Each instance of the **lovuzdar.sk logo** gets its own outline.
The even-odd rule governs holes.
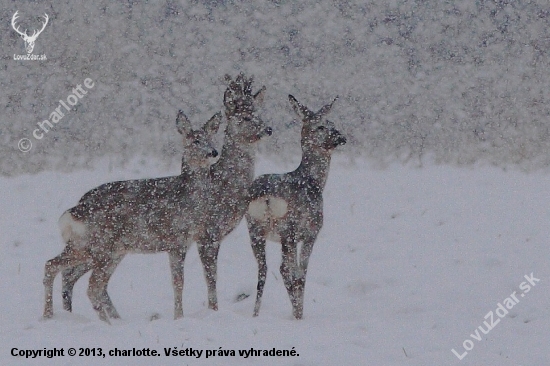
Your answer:
[[[49,18],[47,14],[44,14],[44,21],[40,30],[34,30],[31,36],[27,35],[27,29],[23,32],[19,30],[19,26],[15,24],[18,17],[18,11],[16,11],[12,18],[11,24],[14,30],[21,36],[25,43],[26,55],[18,55],[14,54],[14,60],[36,60],[43,61],[47,59],[45,54],[40,55],[36,55],[32,54],[35,44],[37,38],[43,31],[48,23]]]

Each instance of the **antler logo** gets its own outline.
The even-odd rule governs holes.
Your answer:
[[[49,18],[47,14],[44,15],[45,22],[44,22],[41,30],[39,31],[35,30],[31,36],[27,35],[27,28],[24,33],[19,30],[19,26],[16,26],[16,21],[18,17],[18,11],[12,16],[12,21],[11,23],[13,28],[17,33],[21,35],[25,43],[25,48],[28,54],[32,53],[34,48],[36,39],[42,32],[46,26],[48,22]]]

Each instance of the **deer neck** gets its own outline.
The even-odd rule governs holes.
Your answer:
[[[248,143],[242,143],[236,142],[232,135],[226,135],[220,158],[211,168],[212,173],[217,179],[221,178],[221,182],[227,181],[231,181],[232,184],[236,184],[240,186],[247,186],[253,181],[254,169],[255,151],[252,144]]]
[[[205,186],[208,179],[209,167],[191,167],[188,163],[183,160],[181,169],[180,180],[202,188],[206,188]]]
[[[302,150],[303,151],[302,158],[300,165],[295,172],[303,178],[311,178],[318,184],[320,189],[323,190],[327,180],[331,157],[330,152],[317,148],[303,147]]]

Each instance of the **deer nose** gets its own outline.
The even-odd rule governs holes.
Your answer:
[[[338,135],[337,142],[336,140],[337,145],[342,145],[346,144],[347,140],[344,136],[340,135],[339,137]]]
[[[268,128],[265,128],[264,132],[269,136],[273,135],[272,134],[272,128],[270,127],[266,127]]]
[[[218,154],[217,150],[212,150],[210,154],[208,154],[208,157],[214,157],[214,158],[218,156]]]

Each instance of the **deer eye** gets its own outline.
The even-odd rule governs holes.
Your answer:
[[[325,127],[324,126],[320,126],[316,129],[319,131],[324,131],[325,129]]]
[[[196,145],[199,145],[200,143],[200,141],[199,140],[195,140],[192,142]]]
[[[252,120],[253,119],[249,116],[245,116],[247,117],[243,117],[244,121],[247,121],[248,122]]]

